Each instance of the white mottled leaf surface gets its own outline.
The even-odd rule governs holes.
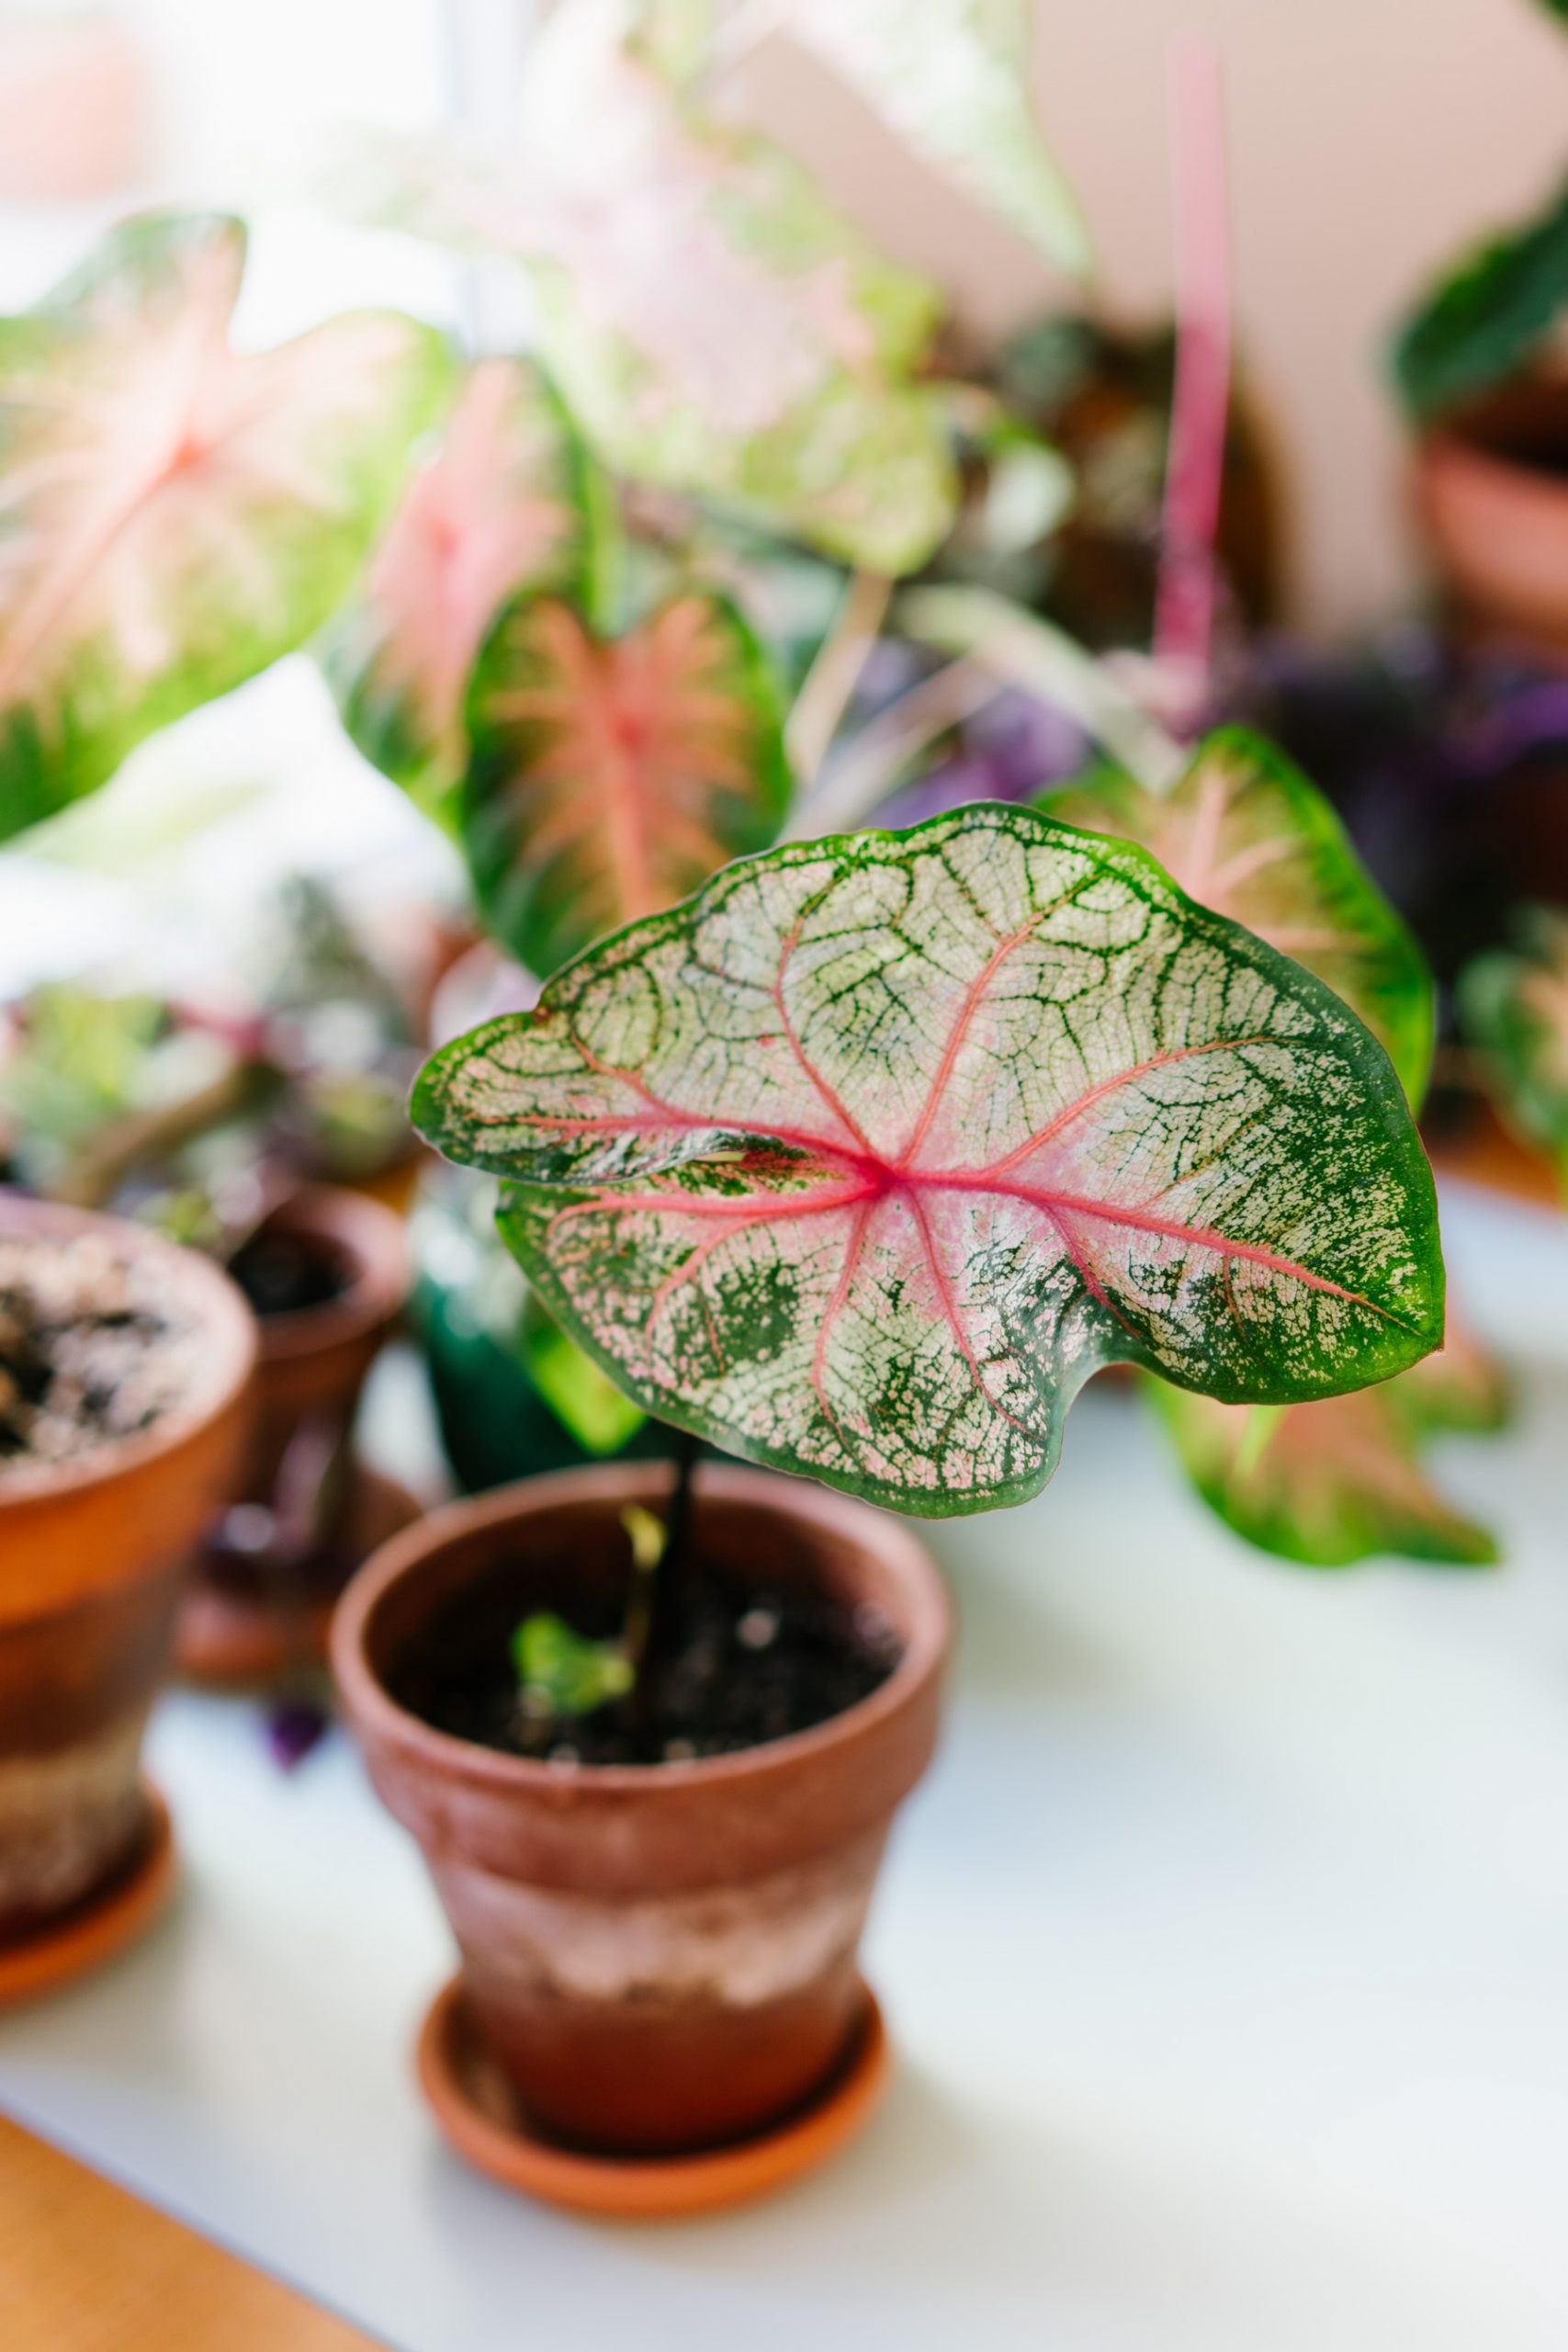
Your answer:
[[[1145,855],[1019,809],[980,806],[910,831],[791,846],[730,867],[685,907],[630,928],[556,976],[534,1013],[491,1023],[434,1057],[415,1090],[417,1124],[448,1155],[511,1176],[502,1229],[551,1309],[639,1404],[736,1452],[923,1513],[948,1514],[1023,1498],[1050,1476],[1070,1398],[1100,1364],[1125,1358],[1227,1401],[1281,1402],[1343,1392],[1404,1369],[1441,1340],[1442,1280],[1431,1175],[1387,1059],[1329,989],[1262,943],[1186,899]]]

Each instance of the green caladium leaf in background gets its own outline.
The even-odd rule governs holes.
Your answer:
[[[442,809],[468,766],[465,703],[469,676],[488,630],[503,603],[521,590],[592,595],[601,498],[590,462],[563,409],[537,367],[526,360],[496,356],[475,365],[450,415],[442,447],[414,477],[369,567],[360,604],[337,634],[326,663],[347,729],[364,754],[434,812]]]
[[[1314,972],[1350,1005],[1387,1050],[1411,1102],[1418,1106],[1427,1083],[1433,1046],[1434,1010],[1430,972],[1415,938],[1367,874],[1338,818],[1323,794],[1274,746],[1246,729],[1227,728],[1210,735],[1172,792],[1152,795],[1115,768],[1098,770],[1087,782],[1043,796],[1041,805],[1065,822],[1136,841],[1152,853],[1190,896],[1242,923]]]
[[[1427,423],[1504,383],[1531,358],[1568,307],[1568,189],[1566,185],[1548,210],[1516,231],[1499,235],[1473,253],[1432,289],[1403,327],[1391,356],[1394,379],[1415,417]]]
[[[433,331],[392,312],[350,312],[273,350],[245,356],[231,350],[228,333],[245,254],[243,227],[226,216],[170,214],[131,220],[110,233],[82,270],[29,314],[0,322],[0,459],[6,496],[0,533],[0,839],[105,782],[132,746],[157,727],[237,684],[312,634],[338,603],[396,497],[409,446],[446,397],[448,360]]]
[[[1506,1396],[1498,1373],[1476,1345],[1450,1323],[1445,1347],[1397,1378],[1351,1396],[1287,1407],[1226,1405],[1150,1380],[1146,1388],[1199,1494],[1236,1532],[1259,1548],[1313,1566],[1337,1568],[1382,1553],[1452,1565],[1486,1565],[1498,1557],[1495,1538],[1451,1505],[1427,1477],[1418,1458],[1425,1440],[1444,1430],[1495,1430],[1506,1418]]]
[[[675,902],[732,856],[765,846],[775,836],[789,801],[778,705],[761,648],[732,605],[711,594],[680,592],[619,638],[600,638],[576,609],[557,598],[523,598],[507,611],[492,634],[475,674],[468,708],[474,757],[463,797],[462,840],[488,923],[527,967],[546,973],[604,933]]]
[[[1033,22],[1032,0],[782,0],[776,13],[780,27],[821,54],[928,164],[1004,219],[1061,270],[1076,277],[1087,275],[1091,257],[1087,229],[1073,193],[1042,138],[1030,95]]]
[[[732,1451],[922,1514],[964,1512],[1026,1498],[1051,1475],[1072,1396],[1106,1362],[1130,1360],[1230,1401],[1287,1402],[1337,1393],[1404,1370],[1441,1339],[1443,1286],[1431,1175],[1387,1058],[1345,1006],[1310,973],[1182,894],[1142,850],[1077,832],[1027,809],[976,805],[911,830],[791,845],[730,867],[688,903],[608,940],[548,982],[536,1012],[490,1023],[434,1057],[415,1088],[415,1123],[447,1156],[507,1174],[502,1228],[549,1309],[641,1406]]]
[[[1489,1088],[1507,1125],[1526,1143],[1545,1151],[1553,1161],[1561,1186],[1568,1193],[1568,918],[1551,909],[1531,908],[1516,917],[1517,948],[1494,951],[1474,960],[1461,974],[1457,993],[1461,1029],[1480,1057]]]
[[[894,574],[919,568],[950,526],[957,487],[939,401],[917,378],[937,326],[940,300],[924,280],[885,261],[781,148],[705,112],[698,95],[671,83],[641,39],[636,0],[567,0],[548,16],[532,45],[511,159],[501,167],[436,150],[404,149],[355,200],[357,210],[476,252],[513,256],[532,275],[545,360],[575,415],[604,461],[626,477],[735,507],[866,569]]]

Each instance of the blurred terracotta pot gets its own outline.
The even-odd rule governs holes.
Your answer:
[[[563,1573],[579,1591],[624,1590],[626,1546],[618,1514],[629,1503],[657,1504],[670,1491],[668,1465],[627,1463],[558,1473],[445,1510],[386,1545],[353,1581],[334,1620],[333,1657],[340,1690],[379,1794],[419,1841],[462,1952],[462,1985],[476,2022],[535,2123],[574,2144],[627,2154],[711,2146],[761,2129],[795,2108],[834,2073],[862,2018],[854,1957],[893,1812],[923,1771],[934,1742],[950,1623],[942,1584],[925,1551],[897,1521],[819,1487],[726,1464],[698,1472],[694,1539],[706,1559],[745,1586],[805,1585],[883,1611],[901,1639],[901,1660],[871,1696],[815,1728],[725,1757],[646,1766],[564,1768],[499,1752],[434,1730],[395,1697],[400,1669],[451,1601],[525,1563],[558,1606]]]
[[[255,1349],[254,1321],[234,1284],[206,1260],[129,1223],[0,1193],[0,1238],[53,1245],[96,1235],[122,1261],[157,1261],[167,1295],[199,1338],[201,1377],[189,1399],[130,1438],[110,1439],[70,1463],[10,1463],[0,1479],[0,1943],[32,1930],[109,1878],[134,1849],[146,1825],[138,1761],[146,1715],[167,1667],[184,1553],[230,1487],[243,1447]]]
[[[348,1541],[367,1518],[378,1539],[410,1514],[363,1510],[351,1455],[352,1430],[366,1378],[407,1295],[410,1272],[403,1221],[385,1204],[347,1188],[307,1187],[289,1197],[267,1217],[247,1248],[285,1254],[332,1293],[316,1302],[269,1312],[256,1299],[259,1344],[255,1410],[249,1447],[225,1510],[200,1553],[200,1571],[182,1607],[178,1652],[184,1670],[219,1679],[253,1678],[324,1646],[325,1609],[364,1552]]]
[[[1561,662],[1568,659],[1568,381],[1534,379],[1515,384],[1472,408],[1422,441],[1416,455],[1417,507],[1444,582],[1461,614],[1482,630]]]

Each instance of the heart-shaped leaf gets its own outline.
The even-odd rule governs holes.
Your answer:
[[[1102,1363],[1129,1359],[1229,1400],[1281,1402],[1340,1392],[1403,1370],[1441,1338],[1443,1285],[1431,1176],[1387,1058],[1340,1001],[1309,973],[1180,893],[1146,854],[1017,808],[980,805],[911,830],[793,845],[730,867],[691,902],[607,941],[549,982],[535,1012],[491,1023],[436,1056],[415,1088],[415,1122],[448,1155],[510,1175],[502,1229],[552,1312],[644,1408],[735,1451],[923,1514],[963,1512],[1026,1498],[1050,1476],[1070,1398]]]
[[[1516,917],[1517,950],[1500,949],[1475,959],[1461,976],[1457,1002],[1463,1031],[1481,1057],[1489,1087],[1508,1125],[1521,1139],[1551,1155],[1562,1186],[1568,1192],[1568,918],[1551,909],[1531,907]]]
[[[1247,729],[1231,727],[1210,735],[1171,793],[1152,795],[1116,769],[1099,770],[1089,783],[1043,795],[1040,805],[1066,822],[1138,842],[1153,854],[1190,896],[1240,922],[1314,972],[1348,1002],[1385,1046],[1412,1103],[1420,1103],[1431,1062],[1434,1015],[1430,972],[1414,937],[1366,873],[1336,812],[1322,793],[1273,745]]]
[[[602,934],[682,899],[731,856],[765,846],[776,834],[789,799],[777,701],[761,649],[733,606],[716,595],[681,592],[622,637],[601,639],[575,608],[557,598],[521,598],[498,623],[476,672],[468,711],[474,755],[463,799],[463,841],[479,900],[491,928],[532,970],[547,973]]]
[[[345,726],[364,754],[434,812],[439,811],[464,775],[468,752],[463,713],[469,677],[488,630],[503,603],[524,590],[578,595],[591,584],[598,495],[585,451],[538,367],[524,359],[494,357],[475,365],[450,415],[442,447],[413,479],[372,560],[359,606],[344,623],[326,660]]]
[[[1076,198],[1041,137],[1030,94],[1034,10],[1032,0],[783,0],[778,21],[847,79],[918,154],[970,196],[994,209],[1059,268],[1077,277],[1086,274],[1091,260],[1088,234]]]
[[[784,150],[705,111],[697,96],[671,86],[631,0],[569,0],[550,12],[531,46],[515,138],[501,166],[433,149],[402,151],[357,198],[358,211],[473,251],[510,255],[530,271],[545,359],[575,416],[605,462],[628,478],[739,508],[867,570],[897,575],[924,564],[951,526],[958,489],[940,401],[918,377],[942,308],[931,286],[884,259]]]
[[[1498,1557],[1494,1536],[1456,1510],[1428,1479],[1418,1456],[1427,1437],[1447,1430],[1494,1430],[1506,1419],[1506,1394],[1495,1366],[1452,1322],[1443,1348],[1396,1379],[1350,1396],[1287,1407],[1227,1405],[1151,1380],[1146,1388],[1199,1494],[1236,1532],[1259,1548],[1313,1566],[1337,1568],[1382,1553],[1452,1565],[1485,1565]]]
[[[220,215],[163,215],[135,220],[114,231],[77,275],[30,314],[0,322],[0,458],[6,503],[0,531],[0,839],[104,782],[132,746],[156,727],[232,687],[313,633],[338,603],[396,495],[409,443],[432,418],[447,383],[446,349],[432,331],[393,312],[348,313],[275,350],[242,356],[228,343],[245,250],[241,224]]]

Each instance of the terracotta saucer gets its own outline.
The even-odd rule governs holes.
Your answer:
[[[757,2137],[701,2153],[668,2157],[604,2157],[561,2146],[532,2132],[521,2112],[513,2092],[479,2038],[455,1977],[439,1992],[425,2017],[417,2049],[421,2086],[446,2139],[466,2160],[512,2189],[579,2212],[623,2220],[680,2219],[718,2211],[772,2193],[821,2165],[860,2130],[879,2099],[890,2070],[890,2052],[878,2004],[866,1987],[864,2021],[844,2063],[813,2102]]]
[[[175,1657],[178,1671],[189,1679],[218,1688],[268,1683],[294,1668],[325,1662],[328,1631],[338,1595],[336,1589],[307,1602],[297,1614],[284,1614],[271,1600],[232,1593],[200,1577],[199,1570],[180,1605]],[[357,1471],[342,1549],[340,1585],[379,1544],[422,1517],[422,1506],[408,1489],[371,1470]]]
[[[149,1926],[171,1894],[178,1871],[170,1814],[162,1794],[150,1783],[143,1782],[148,1825],[137,1856],[111,1882],[64,1914],[16,1942],[0,1945],[0,2010],[49,1994],[108,1961]]]

